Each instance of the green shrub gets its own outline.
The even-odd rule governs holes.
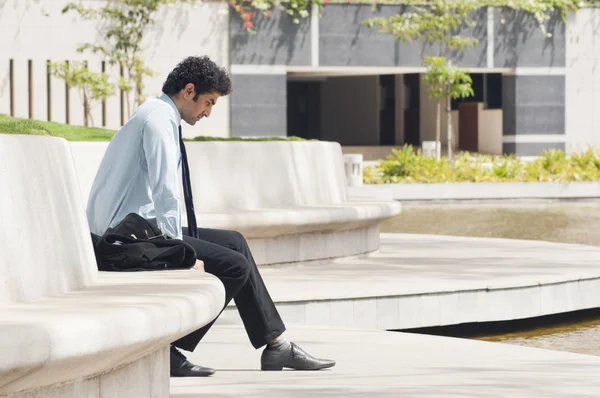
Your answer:
[[[384,159],[375,167],[365,167],[363,181],[368,184],[397,183],[435,183],[458,182],[554,182],[591,181],[600,180],[600,152],[589,148],[586,152],[569,155],[560,150],[548,150],[543,152],[539,158],[529,162],[523,161],[514,155],[495,156],[469,153],[461,153],[450,165],[447,158],[423,157],[421,150],[415,151],[411,145],[406,145],[400,150],[393,150],[393,154]]]
[[[515,180],[522,179],[524,172],[524,165],[513,155],[509,156],[499,157],[498,159],[494,159],[491,170],[492,172],[492,180],[509,181]]]

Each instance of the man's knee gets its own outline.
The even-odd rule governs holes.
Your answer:
[[[236,280],[238,280],[241,285],[245,284],[249,277],[251,269],[251,267],[247,259],[243,255],[239,254],[232,258],[232,267],[234,270]]]
[[[240,232],[236,231],[229,230],[225,230],[223,234],[221,234],[221,240],[219,244],[226,247],[239,253],[245,253],[248,247],[248,243],[246,242],[246,238]]]
[[[210,273],[220,279],[225,286],[228,295],[233,295],[247,283],[251,270],[249,262],[242,254],[235,252],[231,252],[230,255],[220,261],[217,265],[206,268],[206,272]]]
[[[241,232],[231,230],[227,232],[227,246],[228,246],[234,250],[240,252],[242,252],[247,245],[246,239],[245,238]]]

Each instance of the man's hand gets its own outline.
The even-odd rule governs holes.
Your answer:
[[[201,260],[197,260],[195,264],[192,268],[192,270],[196,270],[204,272],[205,271],[204,266],[204,262]]]

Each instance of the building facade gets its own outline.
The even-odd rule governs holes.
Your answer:
[[[223,99],[207,122],[185,130],[185,135],[240,136],[298,136],[339,142],[343,145],[416,145],[435,138],[435,102],[429,98],[421,77],[420,43],[404,43],[360,23],[369,17],[394,15],[405,10],[400,5],[332,4],[326,6],[320,19],[316,14],[294,25],[288,16],[276,11],[271,18],[255,16],[256,35],[248,35],[238,14],[224,3],[204,3],[199,6],[179,6],[166,9],[145,40],[145,57],[159,75],[147,84],[148,94],[158,93],[166,74],[183,56],[205,53],[230,69],[235,89],[230,98]],[[476,24],[466,33],[480,40],[478,45],[461,52],[436,53],[434,48],[425,48],[425,55],[445,55],[456,65],[469,69],[473,75],[475,95],[471,100],[452,103],[453,139],[455,149],[534,156],[550,148],[578,151],[600,143],[600,10],[588,8],[571,13],[565,24],[558,15],[551,18],[544,33],[530,14],[505,9],[481,9],[474,17]],[[83,24],[74,16],[59,14],[66,1],[50,0],[43,4],[8,0],[0,5],[0,113],[64,122],[66,108],[80,106],[73,94],[66,103],[61,83],[45,76],[44,60],[83,59],[99,69],[102,59],[75,53],[77,43],[96,40],[100,27]],[[97,106],[95,120],[102,120],[107,127],[117,128],[121,121],[119,100],[117,96],[101,108]],[[83,117],[80,111],[72,112],[69,122],[80,124]],[[86,0],[87,4],[103,4],[97,0]],[[442,138],[447,136],[442,122]],[[47,86],[52,86],[51,94],[47,95]]]

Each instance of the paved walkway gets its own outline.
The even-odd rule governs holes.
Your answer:
[[[255,351],[248,342],[242,328],[221,326],[211,331],[191,359],[196,362],[217,368],[216,376],[206,379],[171,379],[171,398],[222,397],[304,398],[309,397],[474,397],[597,397],[600,390],[600,357],[589,356],[477,341],[390,332],[308,328],[294,327],[287,334],[309,352],[337,360],[338,365],[330,370],[317,372],[263,372],[259,370],[260,351]]]
[[[421,235],[383,234],[380,252],[361,258],[291,267],[265,268],[261,271],[270,292],[284,318],[290,323],[338,327],[386,329],[402,329],[463,323],[526,318],[582,309],[600,307],[600,247],[502,239],[487,239]],[[231,322],[239,318],[234,307],[222,315]]]
[[[477,341],[390,332],[384,330],[471,322],[522,318],[600,306],[600,248],[585,246],[526,241],[392,234],[383,234],[381,251],[361,258],[261,270],[265,281],[288,327],[288,337],[313,354],[338,360],[338,365],[331,370],[319,372],[260,372],[259,367],[260,352],[250,346],[235,308],[229,308],[190,359],[218,369],[217,376],[207,379],[172,379],[172,398],[214,397],[481,397],[598,397],[600,389],[600,357],[596,357]]]

